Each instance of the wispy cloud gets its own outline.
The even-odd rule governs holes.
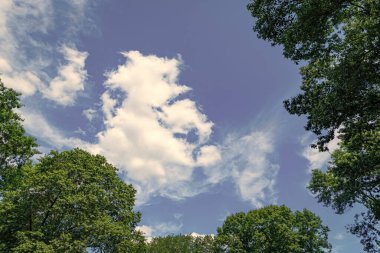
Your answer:
[[[79,32],[79,19],[85,17],[87,1],[69,1],[37,0],[33,1],[21,0],[3,0],[0,7],[0,75],[6,85],[22,93],[24,97],[33,95],[40,92],[47,98],[61,105],[73,105],[79,92],[83,90],[86,77],[86,72],[84,68],[84,62],[88,54],[77,50],[75,46],[75,33],[68,30]],[[56,21],[59,15],[59,22],[65,22],[65,28],[61,29]],[[42,41],[38,36],[44,36],[52,39]],[[76,12],[75,20],[67,14]]]
[[[23,108],[21,112],[22,116],[24,120],[23,124],[28,133],[34,136],[38,137],[39,140],[43,142],[44,145],[43,150],[49,150],[49,148],[58,149],[65,149],[77,147],[81,147],[85,148],[88,144],[88,143],[78,138],[65,136],[67,135],[59,129],[51,125],[45,118],[41,113],[31,110]]]
[[[275,143],[276,137],[274,129],[268,126],[264,129],[256,129],[254,125],[248,134],[229,134],[221,145],[222,155],[222,159],[214,168],[204,171],[208,176],[208,180],[212,183],[220,182],[226,180],[232,179],[239,195],[245,201],[249,201],[255,207],[260,207],[267,203],[276,203],[276,197],[275,186],[279,165],[274,162],[273,155],[275,151]]]
[[[93,108],[89,108],[85,110],[83,110],[82,114],[90,121],[92,121],[98,114],[97,115],[97,110]]]
[[[86,80],[87,76],[87,72],[85,69],[85,61],[89,54],[85,52],[80,52],[74,48],[69,47],[65,44],[60,50],[65,59],[67,63],[62,65],[58,68],[58,74],[55,78],[51,80],[48,87],[42,90],[44,97],[51,99],[57,103],[65,106],[74,104],[79,92],[84,91],[84,84]]]

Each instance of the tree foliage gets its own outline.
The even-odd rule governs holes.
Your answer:
[[[152,253],[210,253],[214,253],[214,248],[213,243],[214,241],[212,236],[208,235],[204,236],[199,236],[195,237],[191,235],[170,235],[163,237],[156,237],[152,239],[152,241],[147,244],[147,252]]]
[[[58,152],[54,151],[40,159],[38,163],[34,165],[30,163],[22,167],[21,174],[18,179],[17,186],[5,191],[4,196],[0,203],[0,252],[86,252],[89,247],[94,252],[141,252],[144,248],[144,239],[135,228],[140,219],[140,214],[133,211],[135,191],[131,185],[127,185],[118,177],[115,167],[108,163],[105,158],[99,155],[92,155],[80,149],[70,151]]]
[[[7,180],[11,180],[18,168],[19,168],[24,164],[37,152],[35,148],[37,145],[34,138],[27,136],[23,127],[21,124],[22,120],[18,113],[14,111],[21,106],[19,99],[19,94],[12,89],[6,88],[0,79],[0,191],[3,187]]]
[[[218,227],[218,234],[216,238],[217,252],[242,253],[280,253],[291,252],[295,253],[300,252],[330,252],[331,247],[328,241],[328,228],[322,224],[321,219],[308,210],[299,211],[293,212],[285,206],[268,206],[260,209],[250,211],[247,213],[238,213],[227,217],[222,227]]]
[[[271,41],[272,45],[279,45],[283,47],[284,56],[303,65],[300,70],[302,77],[301,89],[302,93],[284,102],[285,107],[291,114],[306,115],[307,119],[306,129],[315,133],[318,137],[318,142],[312,145],[322,151],[328,150],[326,146],[339,132],[340,147],[332,156],[332,161],[327,171],[314,170],[310,188],[316,195],[319,201],[331,206],[339,213],[358,202],[368,208],[369,213],[364,215],[361,221],[356,221],[357,227],[351,227],[350,231],[366,240],[367,234],[371,234],[373,247],[379,244],[379,236],[376,240],[373,233],[365,233],[365,231],[374,231],[373,223],[380,218],[380,198],[379,194],[380,182],[379,172],[380,90],[380,2],[376,0],[339,0],[335,1],[325,0],[253,0],[247,7],[256,20],[254,28],[260,38]]]
[[[379,222],[380,218],[380,127],[376,129],[360,133],[348,140],[344,140],[341,144],[339,149],[332,153],[332,160],[326,172],[319,170],[314,170],[311,182],[309,188],[316,196],[318,200],[326,205],[330,205],[339,213],[343,213],[346,209],[351,207],[356,203],[360,203],[366,207],[369,211],[356,216],[355,224],[349,226],[349,230],[354,234],[362,238],[362,242],[367,252],[380,252],[380,226]]]
[[[273,45],[283,45],[284,56],[298,62],[307,63],[301,68],[302,82],[301,88],[302,93],[292,99],[285,101],[285,107],[291,114],[306,115],[308,119],[306,129],[312,131],[319,136],[318,146],[321,150],[325,150],[325,144],[334,138],[334,131],[340,128],[346,140],[359,131],[373,129],[378,123],[380,108],[380,5],[377,0],[340,0],[336,1],[324,0],[308,0],[304,1],[292,0],[254,0],[247,6],[256,20],[254,28],[260,38],[271,41]]]

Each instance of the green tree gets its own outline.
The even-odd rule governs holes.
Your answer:
[[[19,94],[12,89],[6,88],[0,79],[0,197],[1,195],[1,190],[7,182],[7,181],[12,179],[19,168],[24,164],[37,152],[35,148],[37,145],[34,138],[25,135],[25,131],[21,124],[22,120],[19,114],[15,112],[15,109],[22,107],[19,100]]]
[[[327,172],[314,171],[310,187],[311,191],[316,194],[317,198],[326,205],[331,205],[339,214],[355,203],[360,203],[369,209],[368,216],[355,223],[362,229],[349,229],[355,234],[363,238],[363,243],[367,240],[365,231],[374,231],[373,226],[379,219],[380,198],[379,193],[380,181],[378,169],[379,163],[380,79],[380,2],[376,0],[304,0],[253,0],[247,7],[256,20],[254,28],[259,37],[269,41],[274,45],[279,45],[283,47],[284,56],[304,66],[299,69],[302,76],[301,93],[283,103],[290,114],[306,115],[307,119],[306,130],[311,131],[318,136],[317,142],[312,145],[322,151],[327,151],[327,143],[333,139],[338,131],[341,147],[332,155],[332,161]],[[372,237],[372,241],[379,244],[379,240]]]
[[[293,212],[285,206],[276,206],[272,205],[259,209],[250,211],[247,213],[238,213],[227,217],[222,227],[218,227],[218,234],[215,240],[217,246],[218,252],[241,253],[286,253],[290,252],[295,253],[300,252],[331,252],[331,247],[328,241],[328,227],[323,225],[321,219],[308,210],[299,211]]]
[[[4,191],[3,199],[0,203],[0,252],[86,252],[90,247],[93,252],[142,252],[144,248],[144,240],[142,236],[135,228],[140,219],[140,214],[133,211],[135,196],[135,191],[131,185],[127,185],[118,177],[115,167],[108,163],[105,158],[99,155],[92,155],[85,151],[78,149],[70,151],[58,152],[54,151],[40,159],[36,165],[29,163],[23,166],[17,182],[17,186]]]
[[[366,131],[356,135],[349,140],[344,140],[341,144],[339,149],[332,153],[332,160],[326,172],[319,170],[314,170],[311,182],[309,188],[316,196],[318,200],[328,206],[330,205],[339,213],[343,213],[346,209],[351,207],[356,203],[360,203],[366,207],[369,211],[360,215],[356,215],[355,224],[349,226],[349,230],[354,234],[362,238],[362,243],[365,247],[366,252],[380,252],[380,223],[379,225],[380,214],[380,128],[369,131]]]
[[[378,124],[380,108],[380,9],[379,0],[340,0],[336,1],[324,0],[308,0],[304,1],[292,0],[253,0],[247,7],[256,20],[254,28],[260,38],[271,41],[272,45],[283,45],[284,56],[296,62],[301,62],[306,65],[301,68],[302,82],[301,88],[302,93],[292,99],[285,101],[285,107],[291,114],[306,115],[308,119],[306,129],[312,131],[320,137],[316,145],[322,150],[326,150],[325,144],[334,138],[335,130],[340,129],[346,139],[363,130],[373,129]]]
[[[152,253],[210,253],[214,252],[213,241],[214,243],[213,237],[209,235],[202,237],[200,236],[196,237],[189,235],[169,235],[164,237],[156,237],[152,239],[152,241],[147,244],[147,252]]]

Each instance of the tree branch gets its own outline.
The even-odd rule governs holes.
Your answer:
[[[53,201],[49,207],[47,212],[41,224],[41,226],[44,226],[50,214],[51,208],[53,208],[53,207],[57,201],[61,193],[61,191],[59,191],[59,192],[56,197],[55,197]]]

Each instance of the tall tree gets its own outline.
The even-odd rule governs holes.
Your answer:
[[[274,205],[251,211],[247,213],[237,213],[226,218],[222,227],[218,227],[218,234],[216,238],[217,252],[242,253],[282,253],[291,252],[295,253],[308,252],[331,252],[331,246],[328,242],[328,227],[323,225],[321,219],[308,210],[299,211],[293,212],[285,206],[272,206]]]
[[[108,163],[105,158],[99,155],[92,155],[80,149],[70,151],[58,152],[54,151],[40,159],[36,165],[28,164],[22,167],[22,174],[17,182],[17,186],[6,190],[0,205],[0,252],[86,252],[89,248],[94,252],[141,252],[144,248],[144,239],[135,228],[140,219],[140,214],[133,211],[135,191],[131,185],[127,185],[118,177],[115,167]]]
[[[23,127],[21,123],[22,121],[21,117],[15,110],[21,107],[19,99],[20,94],[12,89],[5,87],[5,86],[0,79],[0,196],[1,194],[1,190],[7,179],[11,180],[11,177],[25,162],[37,152],[35,148],[37,145],[35,139],[26,135]]]
[[[284,102],[286,109],[292,114],[307,116],[306,130],[313,131],[318,137],[318,141],[312,145],[322,151],[327,150],[326,144],[333,139],[338,131],[341,147],[333,154],[331,163],[326,173],[318,170],[313,173],[310,189],[315,193],[319,201],[332,206],[339,214],[355,203],[364,204],[369,210],[368,216],[358,223],[362,229],[351,229],[351,231],[363,238],[365,243],[365,233],[358,232],[366,228],[370,230],[376,222],[368,222],[379,220],[380,186],[379,162],[380,156],[379,146],[380,116],[380,2],[376,0],[304,0],[253,0],[247,7],[256,20],[254,28],[259,37],[269,41],[274,45],[279,45],[283,47],[284,56],[304,66],[299,69],[302,76],[301,89],[302,93]],[[372,242],[379,244],[379,238]]]
[[[362,238],[361,241],[366,251],[373,253],[380,251],[380,183],[380,130],[378,126],[378,129],[362,132],[353,137],[349,140],[343,140],[339,149],[333,152],[331,161],[326,172],[319,170],[314,170],[309,188],[316,196],[318,200],[326,205],[330,205],[339,213],[343,213],[347,208],[352,207],[355,203],[359,203],[365,206],[369,210],[360,215],[356,215],[355,224],[349,226],[349,230],[354,234]]]

